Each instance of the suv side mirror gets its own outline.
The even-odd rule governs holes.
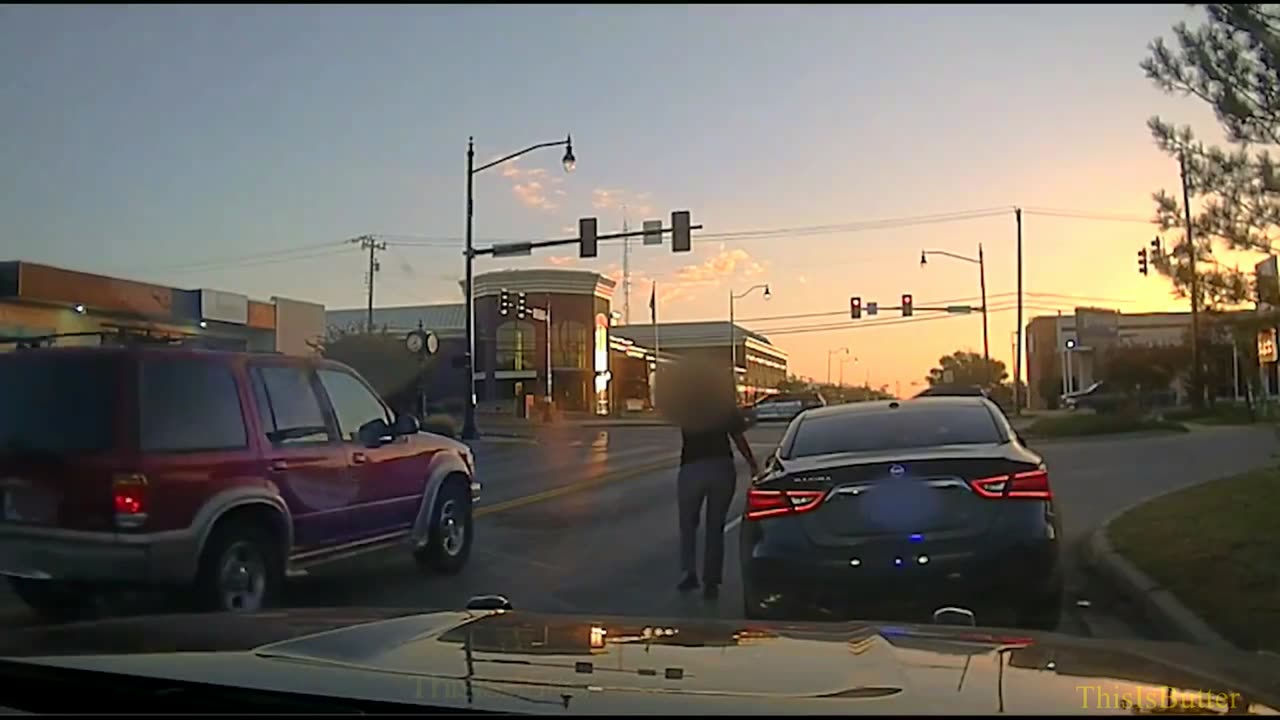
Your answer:
[[[395,435],[392,428],[381,418],[377,418],[360,427],[357,435],[359,440],[365,447],[374,448],[381,446]]]
[[[408,414],[397,415],[392,429],[395,436],[404,436],[417,434],[420,428],[419,422],[415,416]]]

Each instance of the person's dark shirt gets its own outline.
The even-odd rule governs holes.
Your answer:
[[[730,435],[745,431],[746,423],[742,413],[735,409],[719,425],[706,430],[693,430],[682,427],[682,441],[681,464],[686,465],[700,461],[718,459],[733,459],[730,443]]]

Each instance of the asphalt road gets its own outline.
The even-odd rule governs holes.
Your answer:
[[[697,594],[682,595],[673,588],[678,578],[673,456],[679,445],[678,433],[670,428],[571,429],[537,442],[488,443],[477,447],[477,462],[487,489],[477,512],[477,543],[470,563],[458,576],[424,577],[402,550],[346,561],[291,582],[286,593],[289,606],[372,606],[457,608],[475,594],[502,593],[519,609],[582,613],[741,617],[741,588],[737,565],[737,530],[747,475],[742,471],[726,534],[726,577],[719,601],[708,603]],[[1206,428],[1187,434],[1036,443],[1048,462],[1069,551],[1067,612],[1063,632],[1106,637],[1157,636],[1158,629],[1149,627],[1126,603],[1095,582],[1075,559],[1076,549],[1094,528],[1120,510],[1162,492],[1270,462],[1280,445],[1271,430],[1256,428]],[[0,589],[0,626],[32,622],[13,596]],[[782,431],[777,428],[753,428],[748,435],[758,456],[770,451]]]

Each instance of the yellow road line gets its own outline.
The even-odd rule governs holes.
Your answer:
[[[610,482],[626,479],[672,467],[678,463],[679,455],[674,454],[655,462],[631,468],[626,468],[610,473],[605,473],[598,477],[524,496],[477,508],[474,512],[474,517],[478,518],[529,505],[589,489]]]

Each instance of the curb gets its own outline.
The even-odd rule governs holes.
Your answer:
[[[1157,582],[1116,551],[1109,540],[1108,532],[1112,524],[1132,507],[1108,519],[1092,533],[1087,545],[1086,564],[1094,568],[1118,591],[1134,601],[1146,616],[1165,628],[1179,641],[1221,649],[1240,650],[1237,646],[1226,639]],[[1133,506],[1148,502],[1169,493],[1163,493]]]

